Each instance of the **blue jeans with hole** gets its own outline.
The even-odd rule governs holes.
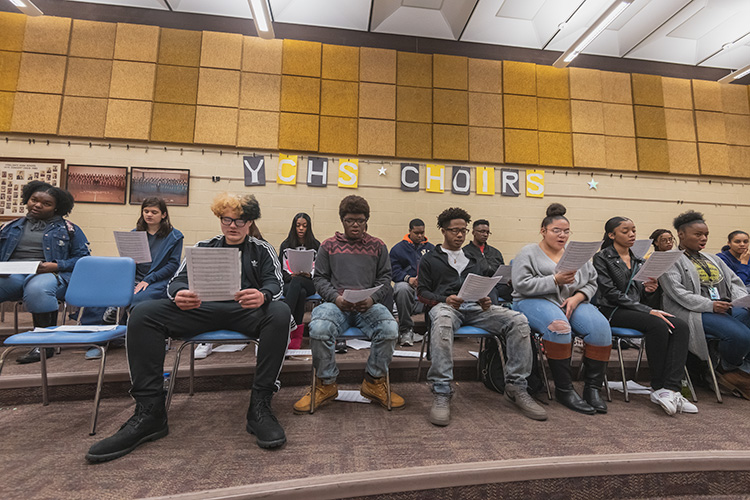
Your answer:
[[[727,370],[733,370],[738,368],[750,373],[750,363],[745,359],[750,352],[750,312],[745,308],[733,307],[730,314],[702,313],[702,322],[706,338],[719,338],[719,349],[722,367]]]
[[[514,302],[513,309],[522,313],[526,316],[533,331],[542,333],[544,341],[569,345],[572,341],[572,332],[582,337],[584,342],[593,346],[609,346],[612,342],[610,324],[596,307],[589,303],[581,303],[573,312],[570,319],[566,318],[565,313],[558,305],[545,299],[530,298]],[[563,321],[569,324],[567,331],[555,331],[549,328],[554,321]]]
[[[46,313],[58,311],[58,299],[63,301],[68,283],[62,277],[53,273],[33,274],[35,275],[15,274],[0,278],[0,302],[23,300],[25,309],[32,313]]]
[[[336,338],[349,328],[354,327],[359,328],[362,332],[371,342],[370,354],[366,366],[367,372],[374,378],[384,377],[391,362],[398,334],[398,325],[391,312],[381,304],[375,304],[365,312],[343,312],[334,303],[324,303],[313,309],[309,326],[309,332],[313,357],[313,364],[317,372],[317,376],[326,385],[334,383],[339,373],[335,360],[335,346]]]

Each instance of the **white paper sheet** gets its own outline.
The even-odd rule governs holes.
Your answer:
[[[356,350],[369,349],[372,343],[369,341],[358,339],[346,339],[347,346],[352,348]]]
[[[502,278],[497,282],[500,284],[506,284],[510,281],[511,277],[512,267],[509,265],[500,265],[492,277],[498,277]]]
[[[287,356],[312,356],[312,350],[310,349],[288,349],[286,353]]]
[[[644,239],[642,240],[636,240],[630,250],[631,250],[634,255],[639,258],[643,258],[647,253],[651,247],[653,240],[651,239]]]
[[[650,257],[640,269],[633,279],[637,281],[645,281],[651,278],[657,279],[663,274],[679,259],[683,252],[676,250],[671,251],[663,252],[653,252]]]
[[[240,254],[238,248],[221,248],[187,247],[186,256],[189,285],[189,289],[198,294],[202,301],[215,301],[234,300],[235,295],[240,289]]]
[[[627,386],[629,394],[642,394],[646,395],[651,394],[652,390],[648,387],[643,386],[637,383],[632,380],[627,380]],[[612,381],[608,383],[609,388],[620,392],[624,392],[623,386],[622,382],[618,381]]]
[[[583,267],[601,247],[601,241],[587,242],[571,241],[567,246],[563,255],[555,269],[555,273],[563,272],[576,271]]]
[[[370,400],[361,396],[360,391],[354,390],[339,390],[338,395],[334,400],[347,402],[366,403],[370,403]]]
[[[38,327],[33,330],[33,332],[93,332],[110,331],[114,330],[119,326],[115,325],[62,325],[62,326],[46,328]]]
[[[145,263],[149,263],[152,261],[146,231],[113,231],[116,244],[120,257],[128,257],[133,259],[136,264]]]
[[[245,349],[248,344],[222,344],[218,345],[215,345],[215,347],[212,347],[212,352],[239,352]]]
[[[41,264],[41,261],[4,261],[0,263],[0,275],[21,274],[36,274],[38,266]]]
[[[464,281],[464,282],[457,296],[467,302],[475,302],[483,298],[488,296],[490,292],[499,281],[501,277],[491,277],[480,276],[473,273],[470,273]]]
[[[378,285],[378,286],[366,289],[361,290],[345,289],[343,295],[343,299],[351,303],[357,303],[367,299],[368,298],[382,287],[384,285]]]
[[[477,351],[468,351],[473,357],[478,358],[479,356],[479,352]]]
[[[746,295],[746,296],[736,299],[731,303],[733,307],[740,307],[749,308],[750,306],[750,295]]]
[[[301,250],[287,249],[287,259],[289,267],[289,271],[292,273],[304,272],[304,273],[312,274],[313,264],[313,259],[315,254],[315,250]]]
[[[394,350],[393,355],[395,357],[401,357],[418,358],[420,357],[420,353],[421,352],[417,351],[416,351]]]

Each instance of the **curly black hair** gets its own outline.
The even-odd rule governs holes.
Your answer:
[[[456,207],[452,207],[447,209],[440,213],[437,217],[437,228],[442,229],[447,228],[452,220],[459,219],[465,220],[468,225],[471,220],[470,214],[461,208]]]
[[[75,203],[73,196],[69,192],[65,190],[45,182],[34,180],[25,185],[22,189],[22,203],[27,204],[34,193],[43,192],[52,196],[55,200],[55,215],[66,216],[72,211]]]
[[[677,216],[673,221],[673,225],[676,230],[679,231],[685,227],[697,223],[705,223],[704,215],[702,213],[690,210]]]
[[[249,221],[255,221],[261,217],[261,213],[259,203],[255,197],[255,196],[250,194],[241,196],[239,200],[242,210],[241,219]]]
[[[339,215],[341,220],[343,220],[346,214],[363,214],[367,220],[370,216],[370,208],[368,202],[362,197],[355,195],[349,195],[342,199],[339,206]]]

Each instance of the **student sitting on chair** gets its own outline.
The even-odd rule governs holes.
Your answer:
[[[485,330],[496,337],[505,336],[507,353],[505,395],[526,416],[535,420],[547,420],[547,413],[527,392],[527,378],[531,372],[533,359],[529,325],[523,314],[492,304],[490,297],[485,297],[476,302],[466,302],[457,295],[469,273],[482,274],[480,264],[474,256],[462,249],[471,216],[462,208],[448,208],[437,217],[437,224],[445,240],[422,259],[419,270],[418,295],[421,301],[432,307],[429,312],[431,323],[430,333],[431,363],[427,378],[431,382],[434,397],[429,419],[434,425],[445,426],[450,423],[450,401],[452,396],[453,364],[453,337],[455,330],[464,325],[474,326]]]
[[[291,314],[286,304],[275,300],[281,295],[281,270],[273,246],[248,235],[250,228],[260,216],[260,206],[253,196],[238,196],[225,193],[217,196],[210,207],[219,219],[222,235],[200,242],[195,246],[239,249],[241,262],[241,289],[232,301],[202,302],[199,296],[189,289],[187,269],[185,260],[168,287],[168,299],[145,302],[132,310],[128,323],[127,350],[132,387],[130,392],[136,402],[135,414],[114,435],[93,445],[85,458],[92,462],[102,462],[118,458],[132,451],[142,443],[159,439],[168,434],[163,375],[165,338],[189,338],[202,333],[223,329],[236,331],[259,339],[256,367],[245,430],[256,435],[258,445],[263,448],[279,447],[286,442],[285,432],[271,410],[271,399],[280,386],[278,380],[288,343]]]
[[[342,200],[339,207],[339,215],[343,225],[344,233],[337,232],[321,244],[316,261],[314,281],[318,293],[325,302],[313,309],[309,329],[313,361],[317,378],[314,410],[338,396],[336,381],[339,371],[335,361],[335,339],[350,327],[359,328],[371,341],[371,350],[366,366],[365,378],[360,389],[361,395],[386,407],[388,399],[386,377],[393,354],[398,334],[398,326],[390,310],[380,302],[388,299],[391,280],[391,268],[387,249],[384,243],[366,232],[366,225],[370,215],[370,206],[364,198],[352,194]],[[343,296],[345,289],[366,289],[383,285],[368,298],[355,303],[348,302]],[[295,413],[308,413],[311,408],[312,392],[312,388],[293,406]],[[391,391],[391,408],[404,407],[404,399]]]
[[[424,305],[417,301],[416,293],[419,262],[423,256],[434,248],[433,244],[427,241],[425,234],[425,223],[420,219],[412,219],[409,224],[409,232],[400,242],[393,246],[390,252],[390,257],[394,286],[393,294],[398,311],[399,335],[399,344],[403,346],[411,346],[416,342],[422,341],[422,336],[414,332],[413,328],[414,324],[411,315],[424,312]]]
[[[80,258],[89,255],[88,240],[79,227],[63,218],[70,213],[74,205],[74,199],[68,191],[40,181],[31,181],[22,188],[22,200],[28,211],[27,215],[5,225],[0,232],[0,261],[41,261],[35,274],[16,274],[0,276],[0,302],[23,300],[26,310],[32,313],[33,327],[48,327],[57,325],[58,301],[63,299],[75,264]],[[41,361],[39,348],[35,348],[15,360],[22,364]],[[46,357],[54,356],[54,348],[46,348]]]
[[[467,255],[475,257],[479,265],[481,273],[477,273],[487,276],[493,276],[499,266],[505,264],[503,256],[501,252],[487,243],[488,239],[491,234],[489,221],[484,219],[479,219],[474,222],[472,226],[472,240],[464,246],[464,251]],[[512,302],[512,288],[508,283],[502,284],[498,283],[491,294],[492,302],[497,303],[501,301],[508,302]]]

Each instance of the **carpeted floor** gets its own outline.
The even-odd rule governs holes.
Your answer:
[[[449,427],[439,429],[426,421],[432,398],[426,383],[400,383],[393,388],[407,399],[406,408],[390,413],[377,405],[336,402],[311,415],[294,416],[290,407],[305,389],[301,387],[285,387],[274,399],[274,408],[288,435],[288,445],[276,451],[261,450],[245,430],[244,419],[248,398],[248,391],[224,391],[175,396],[170,414],[170,436],[145,445],[123,459],[91,466],[83,458],[90,444],[113,433],[133,412],[129,399],[105,399],[102,403],[98,436],[87,435],[91,401],[56,401],[46,407],[36,404],[0,408],[0,428],[4,430],[0,448],[0,490],[3,498],[128,498],[161,495],[319,475],[462,462],[569,455],[686,450],[750,450],[750,402],[727,396],[723,405],[717,404],[709,392],[700,390],[699,414],[669,417],[644,396],[635,396],[626,404],[618,392],[607,415],[583,416],[552,403],[547,406],[551,418],[546,422],[535,422],[523,417],[498,394],[489,391],[477,382],[460,382],[453,403],[453,421]],[[356,389],[355,384],[341,389]]]

